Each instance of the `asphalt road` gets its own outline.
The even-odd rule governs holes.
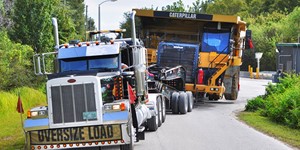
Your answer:
[[[263,134],[257,131],[236,119],[236,113],[244,109],[247,99],[264,94],[265,87],[270,80],[257,80],[245,78],[241,78],[241,88],[238,99],[237,101],[231,101],[221,100],[217,102],[206,102],[201,104],[197,104],[193,110],[193,112],[185,115],[178,115],[168,114],[165,123],[155,132],[146,132],[146,140],[135,143],[135,150],[281,150],[292,149],[278,140]]]

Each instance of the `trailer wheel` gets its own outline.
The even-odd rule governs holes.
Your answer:
[[[238,88],[239,80],[239,76],[240,75],[236,74],[232,77],[232,84],[231,93],[224,93],[225,99],[228,100],[236,100],[238,96]]]
[[[164,123],[166,118],[166,105],[165,98],[162,98],[162,102],[161,100],[162,104],[161,102],[162,112],[162,123]]]
[[[192,112],[193,107],[194,103],[193,95],[192,92],[188,91],[189,92],[186,92],[188,100],[188,112]]]
[[[181,114],[186,114],[188,110],[188,101],[187,94],[185,92],[181,92],[179,96],[179,110]]]
[[[172,92],[171,104],[172,108],[171,106],[172,110],[173,115],[174,114],[178,114],[179,112],[178,101],[179,97],[179,93],[178,92],[174,92],[173,94]]]

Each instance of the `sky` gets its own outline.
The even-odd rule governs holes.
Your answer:
[[[114,2],[109,1],[105,2],[104,1],[106,0],[85,0],[85,3],[88,7],[88,17],[92,17],[94,19],[96,28],[98,28],[98,4],[102,3],[100,6],[100,10],[101,30],[105,30],[106,29],[108,30],[119,29],[120,23],[121,22],[125,21],[124,20],[123,14],[130,11],[134,8],[145,8],[145,7],[149,8],[153,7],[154,8],[158,7],[160,11],[162,6],[170,5],[179,0],[118,0]],[[193,5],[191,4],[197,0],[182,0],[185,6],[189,5],[189,6]]]

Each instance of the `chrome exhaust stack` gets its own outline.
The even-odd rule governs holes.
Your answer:
[[[132,37],[133,47],[132,51],[133,57],[133,62],[134,68],[136,84],[136,92],[138,96],[142,96],[146,94],[146,60],[145,53],[146,49],[143,47],[139,45],[137,45],[136,37],[135,20],[135,16],[136,12],[134,10],[131,15],[132,25]]]
[[[55,50],[58,50],[59,48],[59,43],[58,28],[57,19],[56,18],[52,18],[52,24],[54,28],[54,32],[55,46]]]

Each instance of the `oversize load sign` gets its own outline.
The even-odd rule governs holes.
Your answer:
[[[56,129],[43,130],[31,131],[30,134],[31,140],[31,144],[47,144],[64,143],[85,142],[99,141],[114,140],[118,140],[122,139],[121,130],[121,126],[119,125],[99,125],[99,126],[77,127],[64,128]]]

